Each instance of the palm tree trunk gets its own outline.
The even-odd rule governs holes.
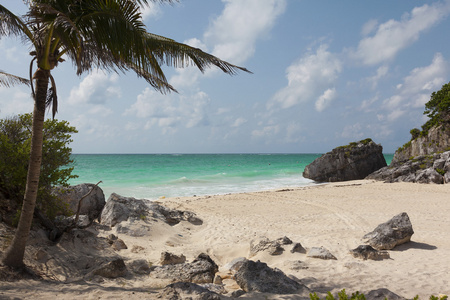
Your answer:
[[[32,128],[32,135],[30,156],[25,193],[20,219],[12,243],[6,251],[2,260],[3,264],[12,267],[19,268],[24,266],[23,260],[24,256],[26,243],[28,238],[33,218],[39,184],[39,180],[41,164],[43,140],[43,128],[45,116],[45,107],[50,71],[38,69],[34,75],[36,82],[36,92]]]

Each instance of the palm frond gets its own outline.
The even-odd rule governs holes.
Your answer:
[[[52,109],[52,114],[53,120],[55,116],[57,111],[58,105],[57,93],[55,80],[54,79],[52,75],[50,75],[50,78],[51,86],[48,91],[47,95],[46,104],[46,108],[50,108],[51,105]]]
[[[22,19],[7,9],[2,5],[0,5],[0,36],[4,36],[11,35],[21,36],[25,35],[32,41],[32,34]]]
[[[1,69],[0,71],[0,86],[10,87],[15,85],[22,84],[29,85],[30,83],[31,82],[27,79],[17,76],[4,72]]]

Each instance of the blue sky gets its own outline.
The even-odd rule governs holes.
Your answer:
[[[183,0],[172,5],[153,5],[142,12],[148,30],[200,48],[230,62],[250,69],[254,74],[241,73],[232,77],[212,68],[203,74],[193,67],[182,69],[164,68],[171,83],[180,93],[163,95],[155,91],[133,73],[120,74],[105,73],[100,70],[78,77],[70,62],[61,63],[53,72],[58,89],[59,105],[58,119],[68,121],[80,131],[73,136],[73,153],[324,153],[335,147],[370,137],[384,147],[384,152],[391,153],[410,139],[409,129],[421,126],[427,119],[423,116],[424,106],[431,94],[450,81],[450,54],[449,27],[450,1],[355,1],[251,0]],[[30,58],[28,48],[15,39],[4,38],[0,40],[0,70],[27,77]],[[32,111],[33,105],[27,87],[0,88],[0,118]],[[14,12],[25,11],[21,1],[1,1]]]

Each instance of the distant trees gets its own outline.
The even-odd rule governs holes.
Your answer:
[[[43,145],[41,170],[39,180],[40,184],[37,194],[37,207],[50,219],[54,217],[56,212],[64,212],[67,208],[58,201],[50,192],[51,186],[62,185],[68,185],[68,181],[72,178],[76,178],[76,175],[72,175],[73,167],[67,166],[73,162],[71,158],[71,148],[67,145],[72,142],[71,135],[77,132],[76,127],[69,126],[68,122],[48,119],[44,122],[43,129]],[[32,114],[24,114],[0,120],[0,191],[9,199],[15,202],[19,208],[17,216],[19,216],[21,204],[24,196],[27,177],[31,140]]]

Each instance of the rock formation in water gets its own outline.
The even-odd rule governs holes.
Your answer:
[[[368,175],[381,168],[387,165],[384,157],[382,153],[382,146],[373,142],[370,138],[352,143],[346,146],[342,146],[338,147],[316,159],[310,164],[306,166],[303,175],[305,177],[320,182],[331,182],[363,179]]]

